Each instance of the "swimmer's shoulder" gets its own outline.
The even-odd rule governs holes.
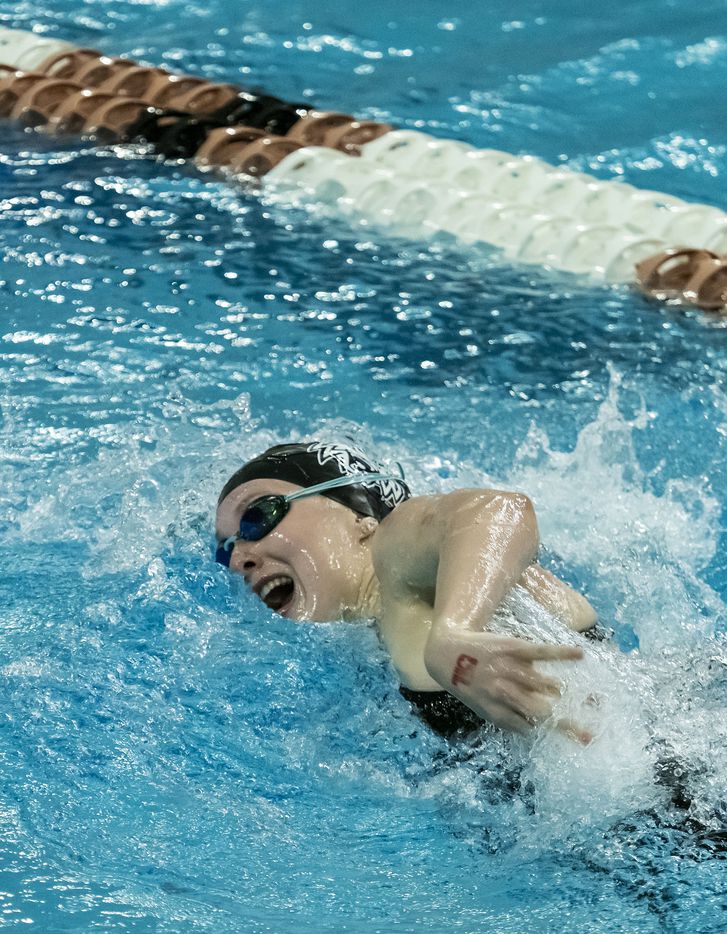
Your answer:
[[[516,495],[501,490],[485,488],[464,488],[452,492],[412,497],[399,505],[380,522],[372,541],[372,553],[375,569],[385,575],[415,560],[419,564],[428,557],[432,560],[437,560],[439,547],[449,519],[459,510],[488,502],[498,496]]]
[[[503,495],[503,491],[480,488],[468,488],[446,493],[412,497],[401,504],[380,522],[372,539],[372,558],[375,570],[383,591],[395,592],[401,597],[414,596],[427,602],[433,601],[433,589],[437,574],[441,545],[449,530],[449,522],[459,511],[487,502],[499,495]]]
[[[379,542],[378,547],[388,547],[400,537],[434,527],[441,527],[449,516],[459,508],[466,508],[478,503],[486,503],[499,496],[517,496],[521,495],[497,489],[483,488],[466,488],[446,493],[415,496],[410,498],[399,505],[381,521],[374,540]]]

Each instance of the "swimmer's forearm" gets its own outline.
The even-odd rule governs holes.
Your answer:
[[[533,563],[525,571],[519,583],[548,611],[556,618],[575,631],[585,631],[597,623],[597,613],[585,597],[556,577],[549,571],[537,563]]]

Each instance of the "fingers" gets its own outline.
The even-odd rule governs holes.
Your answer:
[[[513,687],[507,687],[502,692],[503,702],[496,702],[489,705],[487,718],[500,728],[523,734],[529,733],[536,724],[547,720],[552,713],[551,706],[547,699],[533,694],[526,695]],[[560,718],[555,724],[555,728],[569,739],[583,746],[588,746],[595,739],[592,733],[569,718]]]
[[[532,724],[525,718],[517,712],[502,704],[494,703],[489,706],[487,719],[501,729],[507,730],[521,734],[526,734],[532,729]]]
[[[552,712],[552,705],[546,697],[532,691],[523,691],[516,685],[502,685],[500,692],[501,697],[513,711],[524,719],[528,724],[533,725],[548,718]]]
[[[487,718],[501,729],[518,733],[524,735],[530,733],[533,728],[533,721],[512,709],[500,704],[492,704]],[[593,734],[570,719],[563,718],[556,722],[556,729],[569,739],[584,747],[590,745],[594,738]]]
[[[510,674],[511,678],[521,687],[527,690],[556,697],[560,697],[564,690],[563,682],[541,674],[533,669],[520,669],[513,670]]]
[[[590,745],[594,738],[591,732],[581,727],[571,719],[563,718],[556,722],[556,728],[568,738],[584,746]]]
[[[508,647],[509,654],[527,661],[560,661],[579,660],[583,658],[583,649],[578,646],[564,646],[528,643],[522,640],[512,640]]]
[[[519,688],[514,684],[501,686],[501,696],[505,704],[505,709],[510,708],[509,713],[525,723],[527,729],[548,720],[553,712],[552,705],[548,698],[534,691],[525,691]],[[556,729],[568,738],[583,746],[588,746],[593,740],[593,734],[570,718],[559,718],[555,724]]]

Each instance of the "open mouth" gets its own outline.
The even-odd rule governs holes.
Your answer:
[[[262,601],[271,609],[276,612],[281,612],[292,600],[295,588],[293,580],[286,575],[280,575],[265,582],[259,590],[258,594]]]

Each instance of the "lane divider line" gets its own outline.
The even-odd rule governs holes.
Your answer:
[[[193,158],[200,168],[223,170],[227,176],[257,178],[274,197],[299,203],[326,204],[360,224],[381,226],[396,234],[419,239],[446,233],[466,243],[485,243],[499,248],[512,260],[585,275],[612,283],[635,282],[651,297],[722,311],[727,304],[727,278],[722,268],[727,247],[727,214],[718,208],[553,166],[538,158],[476,147],[335,112],[321,112],[307,104],[286,102],[270,95],[138,63],[25,32],[0,28],[0,115],[50,133],[72,133],[102,143],[144,141],[167,158]],[[693,263],[681,289],[663,286],[660,277],[679,257],[678,264]],[[673,244],[699,244],[699,249]]]

